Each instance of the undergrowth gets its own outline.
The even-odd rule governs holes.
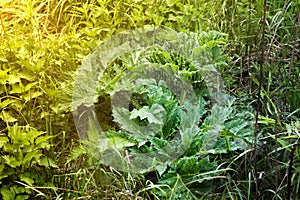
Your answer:
[[[0,6],[0,194],[2,199],[142,199],[296,199],[299,195],[299,119],[300,113],[299,78],[299,1],[294,0],[282,1],[268,0],[265,7],[264,1],[223,1],[161,0],[153,1],[127,0],[123,1],[103,0],[1,0]],[[178,55],[161,48],[151,48],[129,53],[115,59],[109,66],[98,83],[98,90],[91,103],[95,105],[96,116],[104,133],[109,140],[110,148],[90,149],[104,145],[96,141],[99,135],[88,118],[82,118],[90,129],[84,139],[77,131],[72,114],[72,95],[76,74],[86,56],[104,41],[121,32],[146,26],[170,28],[180,33],[182,37],[197,37],[197,42],[209,60],[202,60],[202,67],[210,62],[220,72],[226,88],[227,107],[218,106],[212,102],[205,81],[205,74],[194,65],[192,57]],[[102,153],[116,146],[116,152],[150,153],[168,146],[171,152],[176,152],[176,138],[178,143],[183,145],[185,152],[172,161],[157,163],[148,161],[148,168],[141,173],[126,172],[105,164],[98,154],[115,155]],[[169,82],[147,77],[133,86],[119,81],[125,76],[130,79],[129,71],[135,69],[134,73],[146,73],[145,65],[164,71],[170,76],[177,76],[192,88],[196,101],[191,105],[184,100],[193,100],[175,93]],[[114,107],[119,96],[127,98],[128,94],[122,92],[122,87],[132,91],[129,107]],[[214,118],[220,120],[225,124],[216,134],[211,128],[210,123]],[[253,138],[253,126],[248,123],[254,120],[257,111],[258,115],[256,124],[257,142]],[[189,127],[189,117],[197,120],[196,126]],[[208,135],[217,139],[213,145],[209,147]],[[90,106],[78,104],[81,112]],[[193,135],[185,142],[183,133]],[[136,125],[134,130],[127,125]],[[91,141],[81,140],[93,137]],[[266,21],[262,21],[265,12]],[[139,133],[148,132],[146,136]]]

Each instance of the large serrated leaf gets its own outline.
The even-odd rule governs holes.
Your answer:
[[[140,109],[139,110],[135,109],[132,112],[131,110],[130,119],[133,119],[139,117],[143,120],[143,119],[147,119],[150,124],[152,123],[155,124],[164,124],[164,120],[165,116],[166,113],[164,108],[161,105],[157,104],[153,104],[150,109],[148,106],[144,106]]]
[[[143,134],[141,131],[141,127],[136,123],[130,119],[130,113],[128,109],[122,108],[114,108],[113,111],[114,121],[118,123],[122,129],[130,133],[133,133],[143,135]]]
[[[205,172],[215,170],[217,165],[214,162],[210,162],[209,158],[208,156],[199,160],[200,159],[196,156],[192,156],[188,157],[184,157],[179,159],[176,165],[175,170],[180,174],[184,175],[191,174],[189,175],[196,174],[200,174],[201,172]]]

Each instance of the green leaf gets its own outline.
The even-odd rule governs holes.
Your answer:
[[[54,168],[58,168],[58,166],[55,161],[50,158],[46,157],[43,157],[37,160],[37,161],[40,166],[50,167]]]
[[[144,135],[144,133],[142,131],[140,126],[135,122],[131,120],[130,119],[130,112],[128,109],[124,108],[114,108],[113,111],[114,121],[118,123],[122,129],[129,132],[130,133],[138,134],[140,135]]]
[[[21,81],[21,77],[17,75],[13,74],[12,74],[10,75],[9,75],[8,79],[8,83],[12,85],[12,84],[19,83]]]
[[[8,72],[12,69],[10,69],[2,70],[1,68],[0,73],[0,83],[4,85],[8,82],[9,78]]]
[[[165,173],[168,168],[168,163],[162,163],[164,164],[155,166],[156,169],[159,175],[161,176]]]
[[[37,84],[39,83],[37,82],[28,83],[28,84],[24,86],[21,81],[20,83],[19,81],[19,84],[12,85],[12,90],[9,91],[10,94],[22,94],[28,91]]]
[[[7,165],[8,165],[13,168],[16,168],[22,165],[23,164],[24,164],[22,160],[17,160],[15,157],[7,155],[6,155],[2,156],[2,157]]]
[[[144,106],[140,109],[139,110],[135,109],[132,112],[131,110],[130,119],[133,119],[139,117],[143,120],[143,119],[147,119],[150,124],[152,123],[155,124],[164,124],[164,120],[165,116],[166,113],[164,108],[161,105],[157,104],[153,104],[149,110],[149,108],[148,106]]]
[[[22,165],[29,164],[27,163],[32,163],[34,161],[38,161],[42,155],[42,154],[39,150],[35,149],[36,150],[26,153],[21,162]]]
[[[84,146],[80,145],[81,146],[78,146],[71,151],[69,157],[67,159],[66,163],[70,163],[72,161],[76,160],[77,158],[82,156],[83,155],[87,154],[87,150]]]
[[[15,200],[15,193],[12,191],[7,187],[3,187],[1,188],[0,189],[0,190],[2,197],[3,200]]]
[[[177,181],[180,176],[177,173],[169,171],[168,173],[164,174],[160,180],[159,179],[159,183],[164,184],[166,184],[172,187],[173,186],[175,185]]]
[[[9,175],[5,169],[5,164],[2,164],[1,162],[0,167],[0,186],[2,184],[1,179],[8,177]]]
[[[12,123],[18,121],[15,117],[12,116],[9,112],[3,111],[0,113],[0,118],[4,121],[10,123],[8,122]]]
[[[114,137],[110,137],[109,140],[109,145],[107,145],[111,148],[122,149],[125,147],[131,147],[135,145],[135,143],[133,143],[126,139],[121,137],[116,136]]]
[[[30,92],[26,93],[20,96],[22,98],[27,102],[42,95],[44,93],[40,92]]]
[[[31,186],[34,184],[34,180],[31,178],[31,174],[29,173],[23,173],[25,174],[21,174],[19,175],[20,181],[22,181]]]
[[[37,137],[38,135],[36,135],[34,136],[38,138],[35,139],[35,143],[36,145],[40,145],[42,143],[48,144],[48,141],[52,138],[54,137],[52,136],[48,136],[50,135],[45,136],[41,136]],[[39,133],[44,134],[44,132],[41,132]]]
[[[87,132],[88,136],[88,139],[92,142],[96,143],[98,141],[99,137],[100,131],[94,123],[94,121],[93,120],[89,118],[88,122],[89,124],[88,128],[89,126],[89,128]]]
[[[201,173],[215,170],[217,166],[217,163],[213,162],[210,162],[209,158],[208,156],[199,160],[198,156],[192,156],[188,157],[184,157],[179,159],[175,166],[175,169],[179,174],[184,175],[200,174]]]
[[[30,198],[30,195],[26,195],[20,194],[22,195],[17,195],[15,199],[16,200],[25,200]]]
[[[0,150],[8,141],[9,143],[9,138],[5,135],[0,135]]]
[[[12,104],[16,101],[12,99],[7,99],[2,102],[0,102],[0,110],[4,109],[5,108],[10,104]]]
[[[130,119],[134,119],[135,118],[140,117],[141,120],[146,119],[147,119],[147,118],[149,114],[149,106],[143,106],[142,108],[138,110],[136,109],[135,108],[132,112],[131,110]]]

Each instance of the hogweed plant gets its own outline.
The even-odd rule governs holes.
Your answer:
[[[216,82],[217,73],[214,69],[214,64],[222,63],[222,56],[217,46],[224,43],[226,35],[213,31],[208,33],[194,34],[177,33],[171,30],[145,28],[118,35],[103,43],[87,57],[76,78],[73,96],[73,106],[75,121],[78,131],[83,139],[88,139],[87,145],[97,158],[105,165],[111,166],[118,170],[141,174],[151,179],[151,184],[158,185],[151,191],[153,195],[170,199],[182,198],[195,199],[208,194],[214,190],[213,183],[215,179],[226,178],[225,172],[232,169],[224,167],[217,161],[218,155],[230,153],[240,150],[246,150],[253,141],[252,135],[253,129],[253,115],[234,104],[234,98],[221,92],[220,82]],[[97,110],[93,105],[100,99],[109,99],[106,103]],[[97,122],[98,118],[103,119],[103,114],[110,114],[105,121]],[[112,125],[103,132],[100,128]]]

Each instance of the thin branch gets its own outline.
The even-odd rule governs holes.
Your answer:
[[[260,67],[259,80],[259,84],[257,100],[256,115],[255,120],[254,139],[254,177],[256,185],[255,189],[255,193],[256,199],[259,195],[259,191],[257,179],[257,171],[256,167],[257,163],[257,141],[258,123],[258,119],[259,113],[261,109],[261,91],[263,80],[263,66],[265,62],[264,51],[265,53],[265,34],[266,20],[267,0],[264,0],[264,9],[262,25],[261,47],[261,56]]]
[[[291,195],[291,183],[292,175],[293,163],[293,159],[295,150],[295,146],[292,146],[292,148],[290,156],[290,160],[288,170],[287,185],[288,195],[287,199],[290,199]]]
[[[295,36],[294,43],[293,47],[292,52],[291,60],[289,68],[289,77],[290,77],[292,70],[294,57],[295,55],[295,50],[297,47],[298,42],[297,44],[297,42],[299,34],[299,30],[300,18],[300,7],[299,9],[295,20],[296,26],[296,31]]]

